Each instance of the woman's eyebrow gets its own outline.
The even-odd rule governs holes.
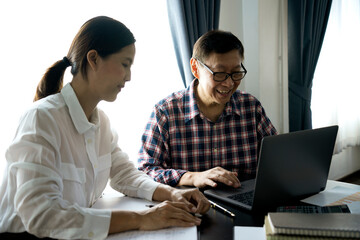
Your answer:
[[[129,57],[124,58],[129,61],[130,65],[131,64],[133,63],[133,59]]]

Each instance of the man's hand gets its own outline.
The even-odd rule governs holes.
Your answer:
[[[226,185],[231,186],[235,188],[240,187],[240,182],[237,177],[238,176],[236,172],[231,172],[227,170],[220,167],[217,167],[201,172],[188,172],[184,174],[180,180],[178,185],[185,185],[199,187],[197,188],[202,188],[206,186],[216,187],[217,186],[217,182],[220,182]]]

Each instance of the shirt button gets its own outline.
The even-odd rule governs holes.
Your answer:
[[[92,142],[92,139],[88,139],[87,142],[89,144],[93,143]]]
[[[215,148],[212,150],[216,153],[217,152],[217,148]]]
[[[95,235],[94,234],[93,232],[89,232],[88,235],[89,238],[91,238]]]

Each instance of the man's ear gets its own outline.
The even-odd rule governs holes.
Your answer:
[[[87,54],[87,61],[89,65],[92,69],[93,70],[95,71],[97,67],[99,58],[99,56],[96,50],[90,50]]]
[[[199,73],[197,60],[195,58],[191,58],[190,61],[190,65],[192,73],[195,78],[199,79]]]

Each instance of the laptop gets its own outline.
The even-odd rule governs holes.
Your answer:
[[[279,206],[285,204],[290,201],[302,199],[306,197],[317,193],[325,189],[337,134],[338,126],[332,126],[316,129],[306,130],[271,136],[264,137],[262,140],[259,155],[256,178],[241,182],[241,188],[226,187],[220,183],[218,187],[204,190],[204,194],[209,197],[223,201],[248,210],[268,210],[273,207]]]

